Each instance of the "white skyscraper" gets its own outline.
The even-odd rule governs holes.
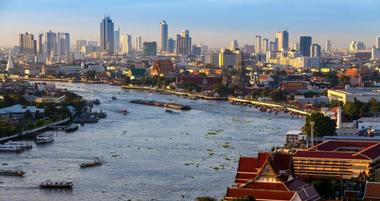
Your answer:
[[[142,49],[142,41],[141,36],[137,36],[139,37],[136,37],[135,44],[135,50],[137,51],[141,51]]]
[[[287,31],[283,31],[281,32],[277,32],[276,35],[277,49],[278,51],[287,52],[289,48],[289,33]]]
[[[376,48],[380,49],[380,36],[379,36],[377,37],[376,38]]]
[[[114,52],[119,52],[120,50],[120,28],[118,28],[118,29],[114,31]]]
[[[326,43],[326,47],[325,51],[327,52],[331,52],[332,48],[332,44],[330,40],[327,40]]]
[[[235,39],[231,41],[229,49],[231,50],[235,50],[235,49],[239,48],[239,43],[238,45],[237,39],[236,41]]]
[[[262,50],[265,52],[268,52],[269,50],[269,42],[268,38],[263,38]]]

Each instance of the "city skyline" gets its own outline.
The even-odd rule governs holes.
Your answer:
[[[380,15],[377,11],[380,7],[380,2],[372,0],[356,1],[355,0],[330,2],[326,0],[318,1],[313,0],[306,2],[298,0],[287,0],[283,1],[275,0],[264,1],[260,0],[224,0],[220,1],[210,0],[203,1],[195,0],[185,0],[181,1],[165,0],[157,1],[147,0],[142,2],[133,0],[127,2],[115,0],[105,2],[99,1],[76,1],[52,2],[45,0],[38,0],[28,1],[28,6],[23,5],[25,0],[0,0],[1,13],[0,28],[3,37],[0,38],[0,46],[7,46],[16,45],[18,41],[18,34],[28,32],[36,35],[49,30],[60,32],[67,32],[71,34],[72,42],[81,39],[99,41],[99,21],[106,15],[111,17],[116,27],[120,27],[121,34],[129,34],[135,37],[141,35],[144,41],[160,41],[160,20],[166,20],[170,27],[168,35],[173,38],[184,29],[190,29],[195,44],[204,43],[213,48],[227,47],[232,39],[236,39],[241,44],[255,44],[255,36],[260,35],[273,41],[276,32],[288,29],[290,42],[299,42],[299,36],[310,35],[316,43],[324,44],[327,40],[331,40],[334,48],[348,48],[351,41],[355,40],[364,42],[368,48],[375,45],[375,38],[380,35]],[[192,15],[191,20],[187,16]],[[41,8],[44,12],[40,12]]]

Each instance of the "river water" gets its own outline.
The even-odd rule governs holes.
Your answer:
[[[23,169],[26,173],[24,178],[0,177],[0,200],[26,200],[51,201],[74,200],[96,201],[105,200],[192,200],[198,196],[211,196],[220,198],[225,194],[227,186],[233,184],[237,163],[240,155],[255,155],[259,151],[269,150],[273,146],[284,144],[286,130],[300,128],[303,124],[303,119],[293,119],[285,114],[276,115],[258,112],[253,108],[231,105],[227,102],[192,100],[179,97],[129,90],[124,90],[117,86],[57,83],[57,87],[69,89],[89,99],[98,98],[102,103],[93,109],[105,111],[109,117],[100,120],[98,124],[86,124],[73,133],[57,132],[53,143],[40,146],[34,145],[33,149],[20,154],[0,154],[0,169]],[[178,102],[192,106],[192,110],[173,114],[165,112],[164,108],[132,104],[128,102],[133,99],[143,99]],[[72,191],[42,190],[38,188],[39,183],[45,179],[60,180],[70,180],[75,183]],[[101,166],[79,170],[79,164],[93,159],[100,156],[106,162]],[[118,111],[126,108],[131,112],[127,116]],[[114,95],[118,100],[111,100]]]

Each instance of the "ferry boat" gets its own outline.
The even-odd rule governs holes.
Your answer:
[[[95,159],[94,161],[82,163],[79,165],[81,169],[82,168],[86,168],[90,167],[99,166],[103,164],[103,161],[99,159]]]
[[[20,153],[24,151],[24,148],[20,147],[19,145],[15,145],[1,144],[0,147],[0,152],[11,152]]]
[[[51,189],[72,189],[73,185],[73,182],[69,181],[55,181],[47,180],[43,182],[42,181],[40,185],[39,186],[40,188]]]
[[[23,149],[31,149],[32,147],[32,143],[23,141],[9,141],[4,144],[6,145],[13,145],[21,147]]]
[[[0,170],[0,176],[16,176],[20,177],[24,176],[25,172],[18,170]]]
[[[41,134],[36,137],[35,142],[37,144],[41,144],[50,143],[54,141],[54,137],[52,133],[43,133],[45,134]]]
[[[65,128],[65,132],[70,133],[68,132],[73,132],[77,130],[78,130],[79,126],[78,124],[72,124],[66,127]]]

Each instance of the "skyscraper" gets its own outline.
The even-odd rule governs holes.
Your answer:
[[[45,34],[40,33],[38,36],[37,51],[39,54],[43,54],[43,35]]]
[[[269,47],[271,52],[277,51],[278,50],[277,41],[276,39],[275,41],[271,41]]]
[[[331,52],[332,48],[332,44],[330,40],[327,40],[326,43],[326,50],[325,48],[326,52]]]
[[[269,50],[269,42],[268,38],[263,38],[263,42],[262,49],[264,52],[268,52]]]
[[[321,46],[318,44],[314,44],[310,47],[311,57],[321,57]]]
[[[300,39],[300,52],[302,56],[309,57],[311,56],[310,52],[312,44],[312,37],[310,36],[301,36]]]
[[[261,53],[262,51],[262,42],[261,37],[262,36],[258,35],[256,37],[256,53]]]
[[[118,28],[118,29],[114,31],[114,50],[115,52],[119,52],[120,50],[120,28]]]
[[[376,48],[379,49],[380,49],[380,36],[376,37]]]
[[[239,43],[238,45],[237,39],[236,41],[235,39],[231,41],[229,49],[231,50],[235,50],[235,49],[239,48]]]
[[[69,59],[70,45],[70,34],[68,33],[62,33],[58,32],[57,35],[57,50],[56,54],[61,60],[63,59],[67,63]]]
[[[183,30],[181,34],[182,35],[177,35],[176,49],[176,53],[179,55],[190,55],[191,53],[191,46],[192,40],[190,36],[189,35],[189,30]]]
[[[144,56],[148,56],[155,57],[157,54],[157,43],[155,42],[144,42],[143,45],[143,54]]]
[[[125,34],[126,35],[122,35],[121,40],[122,48],[122,52],[126,54],[131,55],[132,53],[132,39],[131,35]]]
[[[50,32],[45,32],[43,36],[43,54],[48,57],[54,56],[56,55],[57,47],[57,34],[55,32],[49,31]]]
[[[142,47],[142,41],[141,36],[137,36],[139,37],[136,37],[135,46],[136,51],[141,51]]]
[[[100,46],[102,51],[106,51],[110,53],[113,53],[114,49],[114,24],[109,16],[107,17],[105,17],[100,24]]]
[[[81,51],[82,48],[87,46],[87,40],[77,40],[77,45],[76,43],[77,48],[76,46],[77,50]]]
[[[24,53],[36,53],[37,50],[36,49],[37,44],[33,34],[29,34],[27,31],[25,34],[20,34],[19,37],[19,43],[20,51]]]
[[[160,48],[161,52],[165,52],[168,51],[168,25],[165,20],[162,20],[160,24],[161,33]]]
[[[289,48],[289,33],[287,31],[283,31],[281,32],[277,32],[276,35],[277,49],[278,51],[287,52]]]
[[[176,45],[176,41],[172,38],[171,37],[168,41],[168,52],[170,53],[174,53]]]

